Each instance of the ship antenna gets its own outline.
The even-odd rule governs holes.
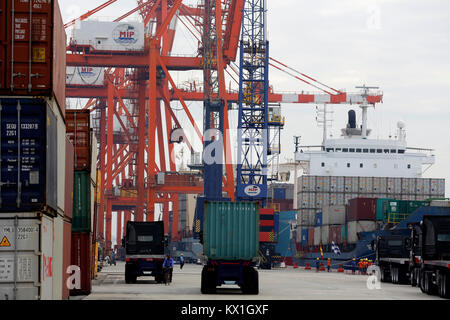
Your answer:
[[[359,106],[362,110],[362,130],[361,134],[363,139],[367,139],[367,108],[374,105],[370,105],[367,101],[367,97],[370,89],[379,89],[379,87],[372,87],[364,85],[362,86],[356,86],[357,89],[362,89],[363,91],[362,95],[363,99],[363,103]]]

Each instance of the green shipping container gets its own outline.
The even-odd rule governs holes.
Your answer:
[[[426,206],[430,206],[430,201],[408,201],[407,204],[407,213],[410,214],[411,214],[419,208],[422,207]]]
[[[251,260],[258,256],[259,246],[259,205],[254,202],[236,202],[213,201],[209,202],[205,202],[204,213],[204,244],[203,242],[204,253],[209,259],[218,260]]]
[[[378,221],[382,221],[384,220],[386,216],[386,212],[388,207],[388,201],[396,201],[388,198],[379,198],[377,199],[376,208],[376,220]]]
[[[74,232],[91,232],[91,189],[91,185],[90,174],[85,171],[74,171],[73,205],[72,230]]]
[[[346,243],[347,241],[347,235],[348,233],[347,224],[341,226],[341,243]]]

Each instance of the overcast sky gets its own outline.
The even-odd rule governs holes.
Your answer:
[[[446,178],[446,196],[450,195],[450,64],[450,2],[445,0],[366,0],[318,0],[314,1],[294,0],[268,0],[268,17],[270,48],[270,56],[335,88],[356,91],[353,87],[364,84],[380,87],[384,94],[383,103],[369,112],[369,127],[373,129],[373,137],[387,138],[389,134],[394,135],[397,121],[402,120],[406,123],[408,147],[435,148],[436,164],[424,173],[424,177]],[[302,144],[320,144],[322,140],[322,130],[315,122],[315,105],[301,105],[285,104],[282,109],[287,120],[282,136],[283,158],[293,158],[293,135],[302,135]],[[105,0],[59,0],[65,22],[101,4]],[[270,81],[275,91],[314,91],[316,90],[271,68]],[[174,53],[195,53],[196,40],[179,24]],[[95,16],[99,19],[115,18],[136,6],[134,0],[118,0],[116,4]],[[349,106],[333,106],[333,126],[330,132],[337,136],[340,129],[345,126]],[[201,107],[191,103],[193,112],[201,122]],[[197,73],[174,75],[177,80],[184,77],[200,77]],[[197,3],[197,1],[189,1],[185,3]]]

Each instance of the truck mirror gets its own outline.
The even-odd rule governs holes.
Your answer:
[[[410,250],[411,248],[411,240],[412,239],[409,238],[405,239],[405,248],[406,250]]]

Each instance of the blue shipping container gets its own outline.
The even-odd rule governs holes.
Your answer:
[[[323,216],[322,212],[317,212],[315,216],[315,226],[317,227],[322,226],[322,220]]]
[[[282,188],[274,188],[273,191],[273,199],[286,199],[286,189]]]
[[[0,100],[1,145],[0,150],[1,161],[0,180],[0,211],[4,212],[45,210],[49,207],[57,209],[57,121],[56,117],[47,105],[46,99],[24,99],[5,98]]]
[[[280,227],[278,237],[278,243],[276,243],[275,247],[275,251],[281,255],[283,257],[290,257],[292,256],[292,252],[290,248],[290,223],[286,221],[280,221],[279,226]]]
[[[280,211],[279,216],[280,214],[280,220],[295,220],[296,218],[296,211]]]

